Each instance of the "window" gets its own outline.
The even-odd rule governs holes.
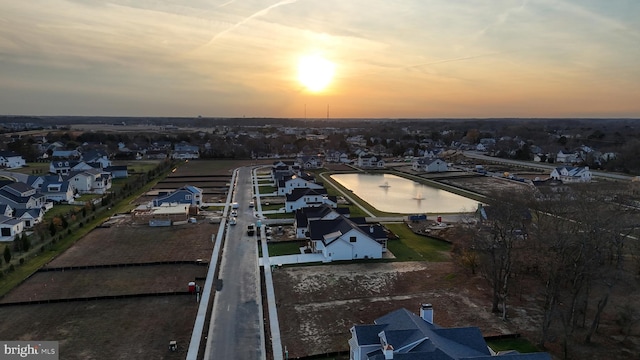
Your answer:
[[[185,195],[185,200],[191,200],[191,195]]]
[[[351,236],[353,237],[350,237],[350,242],[352,242],[352,243],[357,241],[357,238],[355,236]]]

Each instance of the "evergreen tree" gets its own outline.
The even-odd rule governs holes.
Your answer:
[[[4,253],[4,258],[6,263],[9,263],[12,257],[11,251],[10,250],[8,246],[5,246]]]
[[[21,237],[22,249],[25,253],[26,252],[30,249],[31,243],[30,245],[30,241],[26,233],[23,232]]]

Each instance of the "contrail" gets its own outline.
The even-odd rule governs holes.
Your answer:
[[[265,15],[271,10],[278,7],[298,2],[298,0],[282,0],[277,3],[269,6],[261,10],[256,12],[249,16],[234,24],[228,28],[214,35],[212,39],[206,44],[203,46],[208,46],[210,45],[219,38],[229,32],[234,30],[240,26],[252,20],[257,17]],[[232,0],[220,6],[226,5],[232,2]]]

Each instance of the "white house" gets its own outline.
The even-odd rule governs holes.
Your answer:
[[[12,151],[0,151],[0,167],[13,168],[25,167],[26,163],[25,159],[20,155]]]
[[[322,189],[324,188],[323,184],[317,183],[301,177],[294,175],[288,179],[284,179],[278,182],[278,195],[283,196],[289,193],[295,189],[301,188],[312,189]]]
[[[71,172],[67,178],[70,184],[80,193],[86,193],[105,194],[111,187],[112,183],[110,173],[94,168],[88,170]]]
[[[323,161],[320,157],[311,155],[301,155],[303,156],[298,156],[296,160],[296,163],[300,164],[304,169],[314,169],[321,168],[323,165]]]
[[[74,196],[74,192],[75,188],[71,185],[69,181],[53,176],[45,176],[43,181],[39,187],[41,193],[45,196],[46,200],[56,202],[68,202],[73,200]]]
[[[309,230],[309,222],[317,220],[331,220],[341,216],[349,217],[350,212],[348,208],[333,208],[324,204],[318,207],[311,207],[299,209],[295,211],[294,226],[297,239],[302,239],[306,238]]]
[[[52,174],[68,175],[70,173],[74,171],[80,171],[94,169],[102,169],[102,164],[99,162],[89,163],[81,161],[57,160],[50,162],[49,172]]]
[[[434,321],[434,312],[432,304],[421,304],[419,315],[415,314],[404,308],[396,310],[376,319],[373,324],[361,324],[355,325],[350,329],[351,337],[348,342],[350,350],[350,360],[436,359],[441,360],[503,359],[516,360],[551,360],[550,354],[540,352],[523,354],[511,351],[497,353],[490,349],[478,327],[470,327],[448,328],[437,325]]]
[[[415,159],[412,163],[412,168],[414,171],[427,172],[444,172],[448,171],[448,164],[443,160],[439,158],[429,158],[423,157],[425,158],[421,158]]]
[[[293,189],[290,194],[285,195],[285,212],[292,212],[307,207],[317,207],[325,204],[333,207],[337,207],[337,198],[334,196],[328,196],[326,189],[309,189],[302,188],[298,189]]]
[[[24,222],[24,228],[30,228],[39,223],[42,222],[45,211],[41,208],[37,208],[33,209],[17,209],[13,217]]]
[[[590,182],[592,178],[592,175],[588,167],[558,167],[553,170],[550,175],[550,178],[557,180],[560,180],[564,183],[579,183]]]
[[[11,218],[0,214],[0,241],[6,242],[9,241],[13,241],[17,235],[20,235],[24,229],[24,223],[22,220]]]
[[[363,154],[365,155],[360,155],[358,158],[357,165],[362,168],[384,168],[385,164],[384,160],[380,159],[374,155],[368,154]]]
[[[27,184],[19,182],[8,184],[0,188],[0,203],[9,205],[13,209],[30,209],[43,207],[45,203],[45,196],[38,192]]]
[[[313,253],[321,253],[328,261],[334,261],[360,259],[377,259],[382,258],[382,255],[386,248],[385,245],[377,241],[374,236],[374,229],[371,225],[371,232],[363,230],[361,227],[346,217],[341,216],[330,220],[318,220],[309,222],[309,245]],[[366,229],[370,228],[365,226]]]

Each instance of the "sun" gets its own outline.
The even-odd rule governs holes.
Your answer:
[[[335,70],[335,64],[332,62],[319,55],[308,55],[300,58],[298,64],[298,79],[303,86],[308,90],[312,92],[319,92],[325,89],[331,82],[333,78]]]

